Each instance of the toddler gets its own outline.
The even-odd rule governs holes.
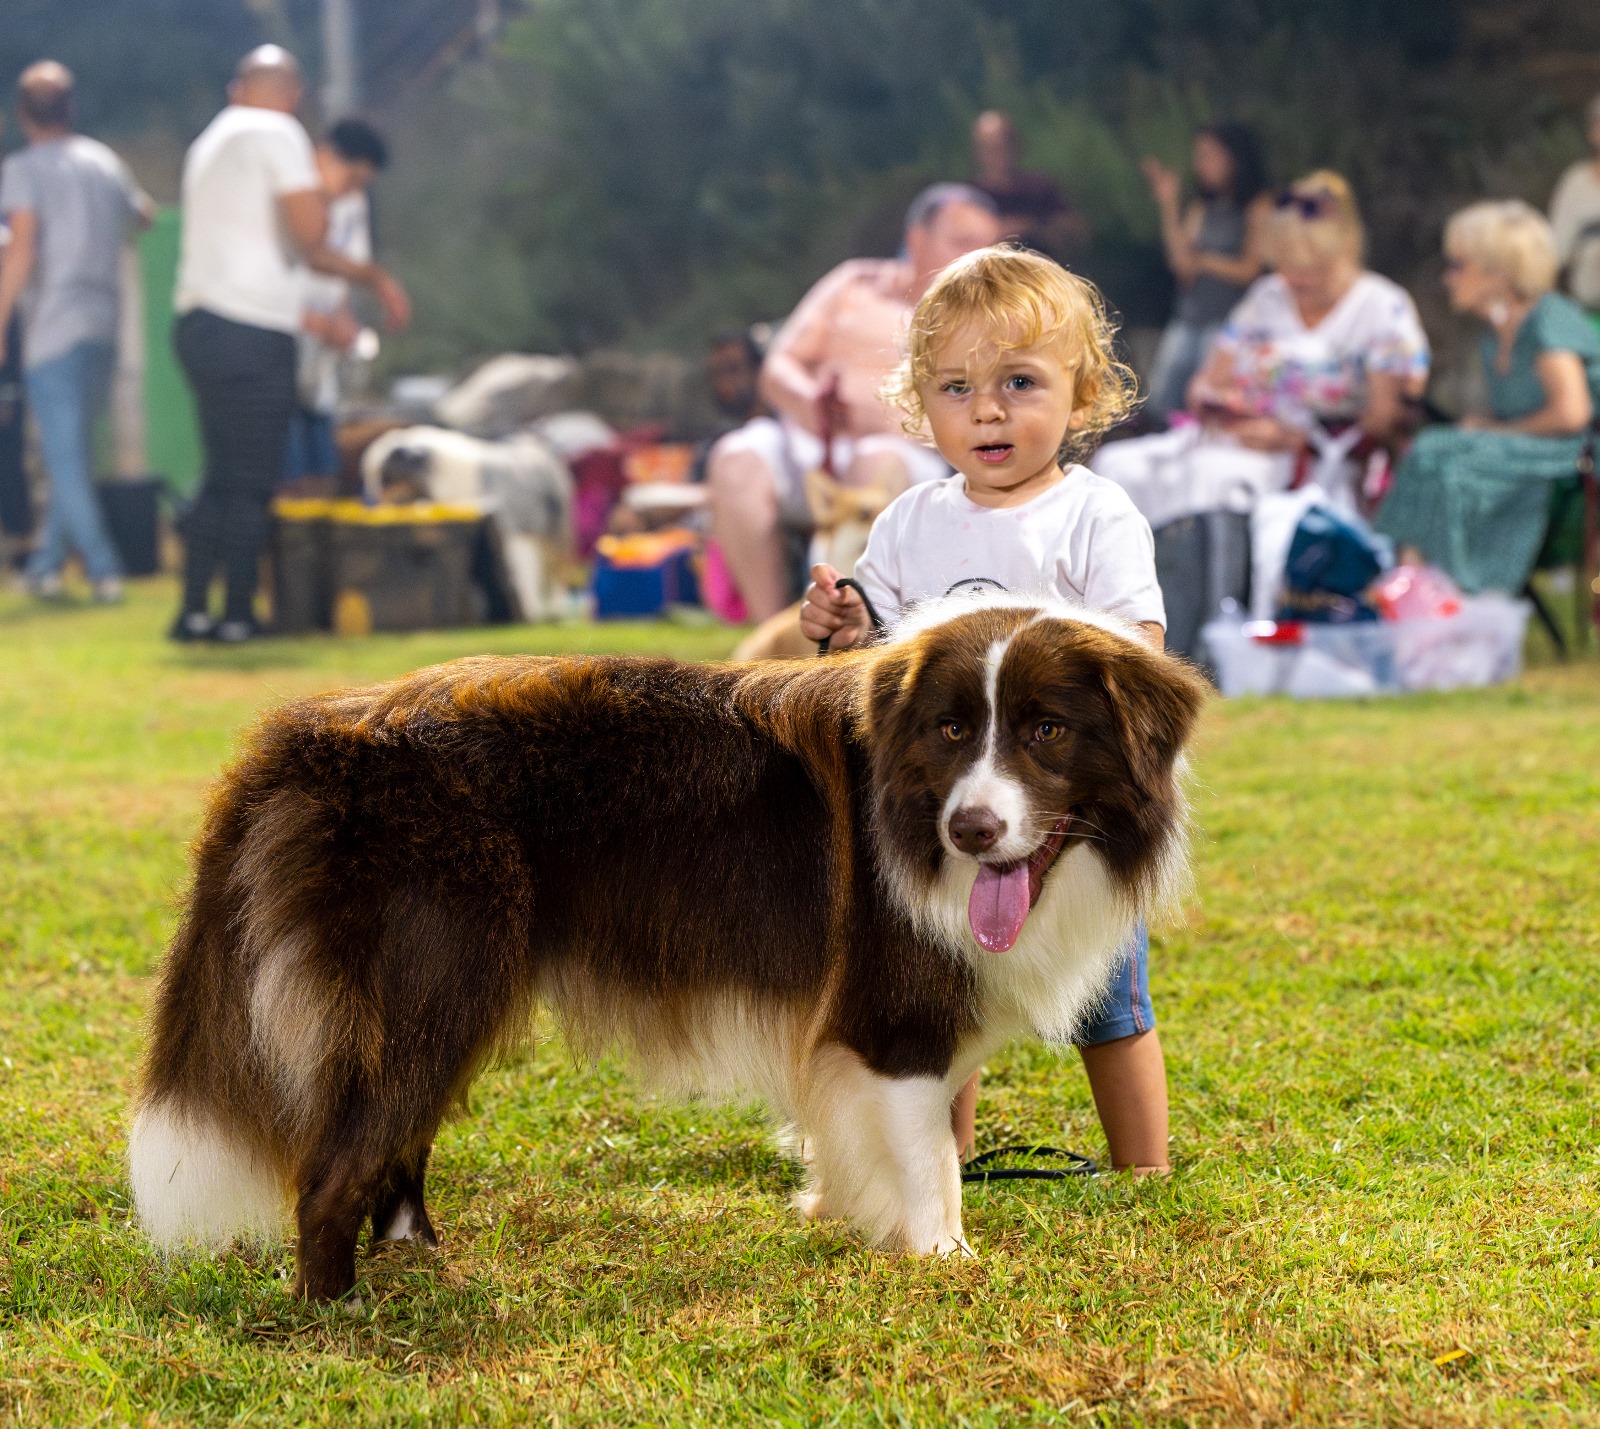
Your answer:
[[[908,432],[926,426],[955,475],[910,488],[879,516],[854,574],[889,627],[917,600],[966,591],[1052,592],[1080,604],[1118,614],[1140,625],[1153,646],[1162,647],[1165,618],[1149,526],[1120,487],[1070,460],[1131,409],[1134,378],[1112,351],[1113,328],[1096,288],[1038,253],[993,246],[967,255],[943,270],[914,310],[907,358],[885,387],[885,396],[905,411]],[[1168,1170],[1168,1108],[1165,1070],[1147,983],[1148,939],[1141,925],[1105,1001],[1081,1035],[1080,1050],[1115,1168],[1145,1173]],[[870,632],[866,607],[832,567],[817,565],[800,614],[806,636],[846,647]],[[977,1075],[952,1104],[952,1123],[963,1158],[973,1150]]]

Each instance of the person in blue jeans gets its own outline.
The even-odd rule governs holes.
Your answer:
[[[0,166],[0,214],[11,236],[0,260],[0,356],[13,310],[21,312],[25,390],[39,430],[49,493],[43,532],[25,571],[28,588],[44,598],[63,593],[62,569],[74,551],[81,557],[96,600],[112,603],[122,597],[119,560],[104,524],[91,483],[93,426],[106,404],[115,363],[120,303],[120,253],[131,228],[148,224],[154,206],[108,147],[73,131],[73,77],[65,67],[48,59],[30,66],[18,80],[18,114],[28,145]]]

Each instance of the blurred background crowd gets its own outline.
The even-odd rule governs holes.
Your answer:
[[[891,492],[918,474],[889,460],[872,474],[836,472],[828,438],[872,435],[817,385],[830,318],[801,342],[792,322],[757,386],[767,342],[813,285],[851,258],[900,263],[873,279],[904,309],[927,282],[918,243],[949,254],[1010,236],[1096,280],[1117,313],[1145,401],[1131,439],[1249,403],[1239,346],[1283,339],[1282,323],[1313,329],[1360,283],[1360,392],[1335,394],[1285,438],[1258,425],[1229,439],[1273,458],[1351,458],[1351,422],[1396,457],[1423,420],[1535,421],[1523,436],[1572,438],[1591,418],[1541,426],[1540,412],[1569,412],[1535,360],[1547,349],[1572,354],[1585,387],[1598,359],[1539,301],[1560,286],[1583,308],[1600,301],[1600,9],[1548,0],[1329,0],[1313,6],[1258,0],[820,0],[143,0],[19,0],[0,36],[0,74],[19,75],[46,56],[69,67],[71,108],[22,110],[5,146],[20,151],[80,130],[112,146],[129,232],[149,227],[120,278],[137,311],[73,381],[122,414],[91,463],[126,477],[157,473],[188,537],[190,594],[179,616],[199,616],[209,576],[234,564],[221,624],[254,634],[245,568],[270,541],[265,527],[234,547],[199,443],[209,408],[231,430],[241,409],[211,381],[235,334],[198,333],[185,292],[179,199],[228,86],[252,82],[239,57],[275,45],[300,61],[292,102],[267,104],[305,126],[305,191],[319,195],[290,256],[323,284],[297,313],[292,442],[253,502],[404,490],[439,498],[443,447],[370,446],[417,419],[475,440],[536,439],[571,472],[576,555],[692,518],[721,539],[696,568],[711,608],[733,619],[771,615],[793,591],[791,530],[817,525],[817,493],[786,489],[785,463]],[[41,524],[47,420],[22,483],[19,424],[0,431],[0,486],[9,557],[47,594],[58,547],[76,548],[97,596],[116,599],[117,566],[87,538]],[[501,613],[551,613],[550,552],[516,548],[516,537],[552,534],[535,513],[509,524],[470,559],[500,572]],[[1406,500],[1393,536],[1432,559],[1485,512],[1438,516],[1442,499]],[[451,448],[479,472],[457,495],[540,501],[531,446],[498,478],[484,454]],[[1445,230],[1453,215],[1479,200],[1523,199],[1554,259],[1515,253],[1520,209]],[[1511,360],[1521,333],[1530,388],[1517,394],[1479,350],[1486,326]],[[1487,573],[1467,558],[1449,573],[1470,589],[1525,579],[1534,551]],[[1150,482],[1160,450],[1125,443],[1118,480]],[[1351,511],[1370,518],[1380,493],[1352,478]],[[790,432],[820,428],[824,446],[795,457]],[[16,339],[6,349],[12,395],[23,390]],[[689,477],[704,488],[696,504],[665,489]],[[51,412],[48,384],[34,382],[34,419]],[[305,619],[338,624],[326,592]],[[750,435],[734,450],[709,445],[734,427]],[[1232,418],[1280,419],[1270,400]],[[1400,489],[1438,478],[1422,459]],[[1221,334],[1231,365],[1206,367]],[[190,331],[172,350],[173,316]]]

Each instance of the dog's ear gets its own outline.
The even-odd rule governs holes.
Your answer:
[[[921,660],[915,647],[888,647],[875,652],[867,677],[865,693],[866,722],[876,737],[874,742],[880,755],[889,750],[898,750],[907,736]]]
[[[1148,650],[1126,647],[1106,656],[1100,676],[1117,723],[1120,744],[1136,784],[1146,797],[1160,800],[1168,796],[1174,763],[1191,735],[1208,694],[1208,685],[1191,667],[1177,657]]]

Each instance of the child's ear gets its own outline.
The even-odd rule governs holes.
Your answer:
[[[1092,374],[1086,374],[1080,370],[1074,374],[1074,409],[1068,423],[1068,431],[1081,431],[1088,425],[1103,394],[1103,383]]]

